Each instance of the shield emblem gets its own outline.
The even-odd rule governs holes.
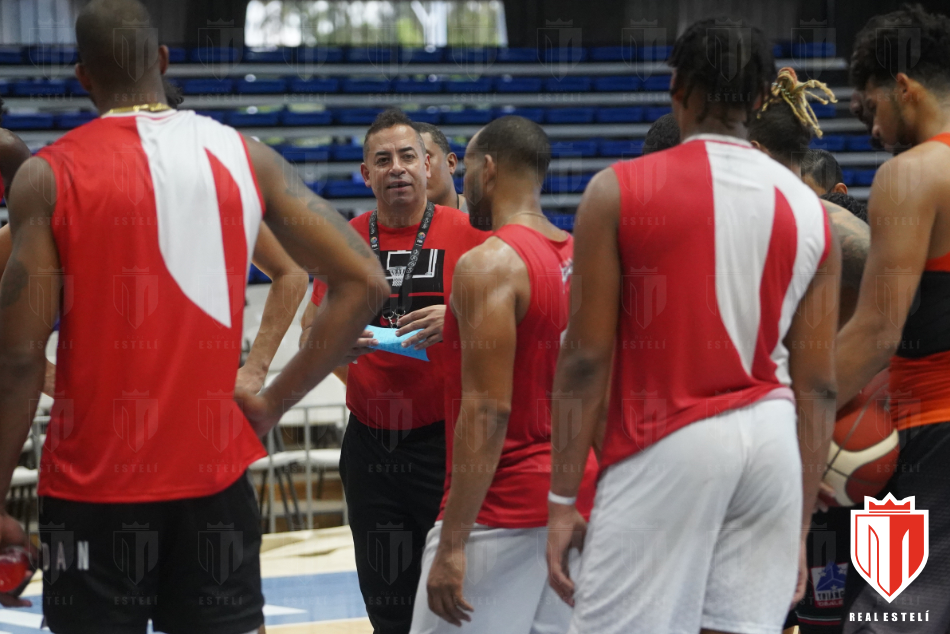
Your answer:
[[[448,29],[447,41],[457,43],[449,49],[449,56],[451,60],[460,70],[459,74],[471,80],[481,77],[487,68],[493,65],[497,58],[497,48],[493,46],[485,46],[484,44],[489,38],[494,36],[494,30],[488,27],[475,24],[469,25],[453,26]]]
[[[559,148],[557,155],[558,165],[557,173],[549,174],[545,182],[545,189],[557,191],[547,191],[552,206],[576,206],[577,196],[583,193],[589,180],[589,175],[592,169],[588,162],[571,146],[571,141],[556,143]]]
[[[821,284],[821,293],[817,298],[818,302],[812,302],[806,307],[801,301],[796,308],[796,313],[804,318],[806,323],[811,327],[815,327],[828,317],[838,311],[839,305],[839,295],[834,284]],[[812,281],[809,277],[796,274],[790,286],[802,288],[807,288]],[[814,278],[827,274],[817,273]]]
[[[499,554],[499,541],[491,539],[470,539],[465,548],[466,559],[465,586],[472,586],[472,594],[476,594],[478,584],[484,580],[490,580],[490,574],[498,564]]]
[[[659,27],[657,20],[631,21],[630,26],[621,29],[623,61],[631,68],[632,73],[644,80],[656,72],[656,63],[665,61],[665,48],[667,44],[667,31],[665,27]]]
[[[207,530],[200,530],[198,536],[198,551],[199,565],[221,586],[240,566],[243,560],[243,531],[234,530],[234,524],[214,524],[207,523]]]
[[[367,412],[369,419],[376,422],[379,427],[371,427],[371,432],[376,436],[380,443],[388,452],[392,452],[409,433],[412,427],[412,399],[403,397],[403,392],[385,392],[377,393],[377,398],[367,399]]]
[[[918,189],[922,180],[923,163],[921,157],[914,155],[903,155],[901,161],[893,162],[885,172],[884,178],[880,179],[880,186],[895,203],[902,204],[912,192]],[[905,218],[898,217],[896,218],[885,218],[880,221],[883,222],[898,225],[908,226],[917,220],[909,217]]]
[[[244,29],[235,25],[235,20],[227,21],[223,20],[208,21],[207,26],[198,28],[198,48],[206,50],[199,62],[206,67],[208,74],[217,79],[225,78],[230,75],[231,70],[240,62],[243,55]],[[207,53],[207,49],[213,48],[229,48],[234,50],[233,54],[222,59],[215,58]]]
[[[209,397],[198,399],[198,428],[203,437],[211,441],[212,446],[220,453],[228,447],[231,441],[236,439],[244,428],[244,418],[231,395],[225,392],[219,393],[209,393]]]
[[[540,63],[545,66],[551,75],[559,79],[563,77],[581,61],[583,55],[582,32],[581,28],[573,26],[573,21],[556,21],[545,21],[546,25],[537,30],[537,56]]]
[[[622,410],[624,417],[623,430],[632,440],[645,446],[664,436],[667,422],[667,399],[658,396],[658,392],[650,392],[645,390],[641,392],[632,391],[630,397],[622,399]]]
[[[921,54],[921,32],[919,27],[894,25],[877,29],[876,34],[878,41],[885,40],[884,45],[879,44],[875,47],[877,59],[880,64],[893,72],[893,78],[898,73],[906,73],[918,64]]]
[[[911,305],[907,315],[914,315],[920,303],[919,284],[919,276],[913,276],[910,268],[904,269],[898,267],[893,269],[885,267],[885,274],[879,275],[876,287],[876,304],[879,311],[896,327],[901,325],[901,317],[898,310],[901,305]]]
[[[470,328],[477,328],[485,318],[492,313],[493,309],[488,301],[488,295],[497,285],[498,281],[494,274],[484,273],[454,275],[451,296],[451,309],[458,318],[460,325],[463,320]],[[474,295],[479,292],[479,296]]]
[[[113,179],[117,190],[124,193],[134,205],[138,205],[151,190],[150,185],[151,179],[142,177],[149,172],[146,159],[142,152],[130,147],[113,153]]]
[[[137,453],[147,441],[154,437],[158,428],[158,399],[148,398],[148,392],[128,392],[122,391],[123,398],[114,399],[113,421],[114,429],[119,437],[125,439],[130,448]]]
[[[817,79],[823,67],[812,62],[821,60],[815,60],[813,56],[806,54],[809,45],[815,48],[821,47],[826,50],[836,44],[836,29],[828,26],[828,21],[811,20],[807,21],[802,20],[799,27],[791,28],[792,58],[796,68],[804,67],[810,63],[809,72],[809,78]]]
[[[634,179],[632,183],[623,185],[630,188],[639,203],[646,205],[661,191],[667,182],[668,170],[668,157],[663,153],[655,153],[649,161],[641,161],[634,163],[635,168],[631,172]],[[633,156],[624,156],[623,160],[634,159],[642,155],[638,154]]]
[[[552,274],[542,274],[537,277],[538,283],[533,285],[532,292],[537,305],[542,314],[549,318],[552,324],[559,332],[564,330],[567,326],[570,307],[570,300],[569,289],[565,277],[565,270]]]
[[[62,269],[44,269],[40,268],[37,274],[31,274],[29,280],[29,297],[30,307],[34,314],[41,318],[44,324],[50,328],[54,327],[58,316],[66,315],[72,307],[74,299],[74,276],[62,274]],[[58,293],[59,297],[59,310],[54,312],[52,308],[54,295]]]
[[[621,302],[624,313],[634,318],[640,327],[646,329],[664,311],[667,301],[667,276],[658,273],[658,268],[645,267],[641,269],[632,269],[633,273],[623,276]]]
[[[865,496],[865,509],[851,510],[851,563],[862,577],[889,603],[899,596],[922,571],[929,557],[929,511],[915,509],[915,495],[898,501],[889,493],[881,500]]]
[[[454,442],[464,441],[472,451],[479,451],[491,437],[498,433],[505,433],[507,430],[499,430],[497,426],[496,405],[493,399],[489,399],[486,392],[484,397],[476,394],[453,400],[453,411],[458,411],[458,418],[454,428]],[[475,425],[469,418],[469,412],[475,412],[480,410],[487,411],[488,425]]]
[[[72,25],[62,20],[57,21],[44,16],[38,12],[39,26],[30,29],[28,42],[35,42],[29,59],[36,69],[35,76],[49,79],[53,78],[53,70],[62,67],[60,52],[63,46],[61,43],[76,41]],[[66,64],[71,63],[66,59]]]
[[[26,174],[32,191],[41,193],[45,202],[52,205],[57,201],[58,191],[67,191],[73,188],[74,182],[74,169],[61,169],[55,179],[42,178],[40,172],[29,167],[32,163],[27,163],[28,167],[21,172]],[[57,146],[57,143],[49,146],[48,152],[54,153],[56,160],[68,168],[72,168],[75,164],[74,152]]]
[[[377,32],[375,39],[369,46],[370,51],[369,62],[382,75],[388,78],[393,78],[404,72],[409,61],[408,57],[400,57],[399,38],[395,24],[382,26]]]
[[[136,585],[144,578],[145,574],[154,569],[158,561],[158,531],[149,530],[149,524],[143,524],[133,523],[129,525],[122,523],[123,530],[113,532],[113,560],[118,569],[126,574],[129,580]]]
[[[140,269],[136,268],[127,269],[123,267],[121,275],[115,275],[113,281],[113,304],[115,308],[128,322],[133,328],[137,329],[144,323],[145,319],[154,313],[158,304],[158,293],[159,281],[157,275],[150,275],[148,267]]]
[[[73,531],[65,531],[65,524],[50,523],[45,525],[41,524],[38,529],[41,544],[40,549],[40,564],[43,571],[44,579],[50,583],[56,583],[61,573],[65,572],[73,564],[75,556],[75,540]]]
[[[128,76],[133,81],[138,81],[148,69],[158,63],[158,50],[159,42],[158,29],[150,26],[148,22],[137,24],[133,22],[123,22],[123,27],[113,28],[113,55],[117,64]]]
[[[61,442],[70,436],[73,430],[75,421],[74,403],[73,399],[63,398],[57,396],[54,401],[50,413],[50,422],[47,428],[46,439],[44,446],[44,451],[55,451]]]
[[[235,273],[233,268],[229,268],[224,271],[225,280],[223,285],[220,273],[201,273],[199,277],[199,293],[200,301],[199,306],[211,315],[219,315],[230,314],[230,324],[224,323],[215,318],[214,323],[220,329],[230,330],[236,327],[240,331],[243,319],[244,303],[244,293],[247,277],[246,271]],[[238,343],[233,344],[239,348]]]
[[[558,452],[563,451],[580,432],[582,423],[582,399],[572,397],[572,392],[554,392],[550,399],[538,400],[538,421],[539,431],[550,436],[553,451]]]
[[[733,23],[717,20],[715,26],[708,28],[706,32],[707,43],[706,48],[707,59],[726,81],[730,81],[734,79],[741,69],[751,59],[751,28],[742,26],[741,23]]]
[[[401,573],[408,569],[412,562],[413,557],[412,542],[412,531],[403,529],[403,524],[389,523],[385,524],[377,524],[377,530],[367,532],[368,543],[367,548],[368,563],[371,569],[377,572],[387,584],[392,585]]]

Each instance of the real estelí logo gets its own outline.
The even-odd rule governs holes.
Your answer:
[[[851,561],[858,573],[890,604],[923,572],[929,556],[929,510],[915,509],[915,495],[898,501],[889,493],[880,501],[869,496],[865,496],[865,509],[851,510]],[[849,616],[851,621],[929,621],[929,613],[907,612],[857,613],[852,612]]]

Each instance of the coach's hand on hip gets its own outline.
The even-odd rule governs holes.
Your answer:
[[[574,607],[574,581],[570,578],[569,561],[570,548],[575,548],[582,551],[587,529],[587,523],[574,505],[549,503],[549,512],[547,542],[547,560],[549,572],[549,584],[566,604]]]
[[[423,330],[402,343],[403,347],[413,346],[417,350],[421,350],[442,341],[442,336],[445,317],[446,305],[437,305],[424,308],[408,313],[397,320],[398,329],[395,335],[400,336],[421,329]]]
[[[466,602],[463,595],[463,586],[466,564],[464,544],[455,546],[441,541],[439,546],[428,577],[427,583],[428,605],[433,612],[443,619],[456,626],[461,626],[463,621],[470,621],[471,617],[465,612],[473,612],[473,607]]]

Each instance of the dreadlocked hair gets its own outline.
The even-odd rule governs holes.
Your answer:
[[[825,85],[814,80],[801,83],[792,69],[783,67],[772,85],[771,94],[748,126],[749,140],[756,142],[770,153],[774,158],[789,164],[797,164],[802,162],[808,150],[812,137],[822,135],[818,122],[808,102],[809,97],[828,103],[825,99],[807,91],[811,87],[825,93],[831,101],[835,101],[835,97]]]
[[[694,23],[676,40],[668,63],[676,72],[676,83],[671,88],[671,94],[683,89],[684,104],[696,86],[705,93],[705,102],[698,118],[701,122],[709,113],[713,105],[718,106],[718,117],[728,124],[730,110],[742,108],[749,122],[757,103],[768,94],[770,82],[775,73],[772,48],[759,28],[746,26],[742,23],[708,19]]]

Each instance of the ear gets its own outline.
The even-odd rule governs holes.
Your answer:
[[[425,153],[424,164],[425,169],[425,173],[427,180],[431,178],[431,164],[430,155],[427,153]]]
[[[371,187],[371,184],[369,176],[370,174],[369,170],[365,163],[361,163],[360,168],[361,175],[363,179],[366,186]]]
[[[669,91],[671,96],[671,100],[674,101],[681,106],[683,106],[683,95],[684,93],[682,87],[678,86],[677,81],[678,76],[676,71],[674,68],[670,81],[670,86]]]
[[[771,156],[767,150],[757,141],[755,140],[751,140],[750,142],[753,147],[762,152],[770,156]]]
[[[158,49],[158,53],[159,69],[161,74],[163,75],[166,73],[169,63],[169,51],[167,45],[160,45]]]
[[[454,175],[457,168],[458,160],[458,156],[453,152],[451,152],[445,157],[449,167],[449,171],[450,175]]]
[[[491,155],[486,154],[483,158],[484,163],[481,176],[482,178],[483,191],[488,191],[490,186],[493,186],[497,176],[497,164]]]
[[[833,192],[845,194],[848,194],[848,188],[845,183],[841,182],[834,185],[834,187],[830,190]]]

